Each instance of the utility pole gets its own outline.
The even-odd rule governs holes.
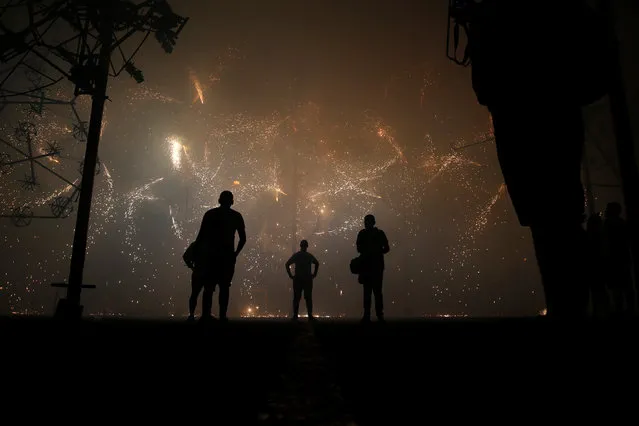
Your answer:
[[[68,283],[54,283],[53,287],[67,287],[67,298],[59,300],[55,313],[58,318],[79,319],[83,309],[80,303],[81,289],[96,287],[83,284],[83,277],[92,197],[107,86],[109,76],[117,77],[123,72],[128,73],[138,84],[144,81],[143,73],[133,64],[133,58],[152,33],[166,53],[171,53],[177,38],[188,19],[175,14],[165,0],[94,0],[90,1],[64,0],[49,2],[41,0],[29,0],[12,5],[11,13],[16,14],[23,8],[29,18],[27,26],[19,31],[11,30],[0,22],[0,63],[18,62],[0,81],[0,100],[9,96],[23,98],[36,90],[16,91],[8,82],[12,74],[20,67],[26,67],[47,78],[50,82],[40,87],[41,91],[65,79],[75,84],[74,96],[90,95],[92,99],[90,120],[82,169],[82,174]],[[44,70],[35,69],[24,60],[30,55],[37,56],[41,64],[53,71],[57,78],[47,76]],[[140,33],[144,35],[131,56],[127,57],[123,49],[124,43]],[[68,215],[71,197],[67,203],[57,203],[54,215],[58,217]],[[32,219],[33,215],[29,209],[17,213],[18,223]],[[56,39],[61,33],[72,36],[61,42]],[[56,35],[52,41],[45,38],[47,33]],[[31,152],[25,155],[33,162],[35,158]],[[6,7],[0,10],[0,19],[5,14]],[[52,155],[58,150],[52,148],[47,155]],[[0,165],[12,164],[4,159]],[[116,64],[118,56],[122,58],[121,64]],[[35,184],[34,179],[30,179],[27,184]],[[29,130],[28,126],[22,129],[25,133]],[[117,50],[120,54],[111,56]],[[47,169],[60,178],[54,171]],[[54,26],[56,30],[49,31]]]
[[[635,284],[639,276],[639,173],[630,117],[628,107],[618,38],[616,33],[615,16],[612,0],[598,0],[598,7],[600,12],[605,19],[611,52],[610,64],[611,70],[609,93],[609,99],[613,125],[616,141],[622,188],[634,266]]]
[[[112,35],[113,19],[109,11],[100,14],[101,19],[99,32],[101,47],[98,59],[95,87],[92,97],[92,104],[84,163],[73,244],[70,269],[66,299],[60,299],[55,315],[59,317],[77,318],[81,317],[83,308],[80,303],[81,289],[85,287],[95,287],[83,285],[83,274],[86,256],[86,249],[95,172],[103,117],[113,39]]]

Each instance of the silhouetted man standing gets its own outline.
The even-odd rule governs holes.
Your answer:
[[[588,258],[585,231],[582,226],[584,211],[584,192],[581,181],[581,163],[584,135],[581,107],[599,99],[607,92],[604,51],[606,39],[593,11],[581,0],[546,0],[528,4],[509,0],[484,0],[470,13],[469,51],[472,67],[472,83],[479,103],[488,107],[492,117],[498,157],[510,197],[521,225],[530,227],[543,283],[548,315],[563,317],[583,316],[587,313],[589,283],[585,263]]]
[[[219,201],[220,206],[207,211],[204,216],[195,243],[196,256],[194,264],[194,272],[203,284],[204,289],[202,304],[202,319],[206,320],[211,318],[212,299],[215,287],[219,286],[219,310],[220,320],[226,320],[229,297],[230,286],[234,274],[236,259],[246,243],[245,225],[242,215],[230,207],[234,204],[233,195],[230,191],[224,191],[220,194]],[[239,238],[237,248],[235,248],[235,235],[237,231]]]
[[[370,322],[372,295],[375,297],[375,305],[376,315],[379,321],[384,321],[384,310],[382,288],[384,267],[384,254],[388,253],[390,249],[388,240],[384,232],[375,226],[375,216],[368,214],[364,219],[365,228],[358,233],[356,245],[358,253],[360,253],[361,267],[361,271],[359,275],[359,282],[363,285],[364,295],[364,315],[362,319],[363,322]]]
[[[300,300],[303,293],[306,304],[308,316],[309,320],[314,320],[313,313],[313,302],[312,298],[313,284],[313,280],[317,275],[319,267],[319,263],[315,257],[307,251],[308,247],[308,243],[305,239],[300,242],[300,251],[296,252],[286,263],[286,272],[293,281],[293,320],[297,320],[298,318]],[[291,274],[290,265],[295,265],[295,275]],[[314,271],[310,272],[313,264],[315,266]]]

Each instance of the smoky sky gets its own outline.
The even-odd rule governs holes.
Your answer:
[[[457,147],[483,140],[490,131],[489,113],[477,103],[470,85],[469,69],[455,65],[446,58],[446,1],[404,1],[172,1],[174,12],[190,18],[171,54],[167,54],[151,39],[137,55],[134,64],[144,72],[145,82],[138,86],[127,74],[111,80],[99,157],[112,176],[107,182],[103,172],[97,180],[85,281],[99,287],[82,294],[88,311],[152,316],[181,315],[186,311],[190,275],[180,256],[196,233],[202,213],[216,204],[217,193],[229,188],[236,193],[236,207],[245,217],[249,241],[238,264],[231,295],[231,309],[236,315],[258,305],[272,313],[288,313],[291,294],[283,266],[297,238],[309,238],[311,251],[322,263],[315,288],[316,310],[329,315],[359,316],[362,290],[348,270],[348,262],[355,253],[353,245],[364,214],[374,213],[392,243],[384,278],[389,316],[452,314],[477,315],[530,315],[544,307],[528,231],[518,225],[504,189],[492,142],[456,151]],[[48,284],[66,279],[75,217],[33,222],[28,228],[15,228],[8,220],[2,221],[2,288],[0,295],[2,312],[31,310],[49,313],[57,293]],[[52,108],[39,123],[79,158],[83,149],[55,130],[72,120],[68,111]],[[279,123],[289,115],[306,124],[301,136],[283,137]],[[176,172],[167,140],[180,138],[182,170]],[[3,134],[11,131],[21,112],[2,112]],[[600,180],[615,180],[602,160],[594,172]],[[297,207],[297,236],[291,238],[291,212]],[[597,193],[602,201],[619,197],[618,190]],[[610,124],[595,125],[601,139],[608,136]],[[287,195],[279,194],[264,181],[272,178]],[[45,180],[39,191],[46,195],[56,184]],[[609,144],[600,144],[607,158],[615,158]],[[7,189],[17,175],[1,176]],[[53,165],[71,174],[76,166]],[[295,205],[289,192],[294,187],[299,194]],[[198,162],[198,171],[186,167],[188,161]],[[197,97],[196,80],[201,87],[203,103]]]

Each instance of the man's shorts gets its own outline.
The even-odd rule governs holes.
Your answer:
[[[313,277],[295,277],[293,280],[294,291],[299,294],[304,293],[304,297],[307,298],[311,297],[313,286]]]
[[[208,284],[212,285],[214,290],[216,286],[230,286],[232,280],[234,276],[236,255],[221,257],[219,257],[212,260],[206,264],[198,267],[198,265],[194,271],[192,281],[198,283],[196,284],[202,287]]]

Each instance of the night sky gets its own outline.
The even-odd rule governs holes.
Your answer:
[[[191,275],[180,256],[195,237],[204,211],[215,206],[220,191],[230,188],[247,225],[248,242],[239,259],[231,292],[232,314],[288,315],[291,295],[284,263],[303,237],[322,265],[315,283],[315,310],[321,315],[357,317],[361,311],[361,289],[347,262],[356,255],[354,242],[366,214],[373,213],[392,244],[386,259],[385,290],[388,316],[459,315],[533,315],[543,309],[543,296],[528,230],[519,226],[508,199],[491,141],[457,149],[491,137],[490,117],[472,93],[469,70],[455,65],[445,57],[446,1],[208,1],[172,1],[174,12],[190,19],[169,56],[150,38],[133,62],[144,72],[145,82],[139,85],[125,73],[110,82],[100,154],[100,171],[96,178],[85,281],[98,287],[82,293],[87,312],[151,316],[185,315]],[[9,219],[0,220],[0,313],[27,312],[50,314],[63,291],[51,288],[49,283],[67,280],[76,211],[65,219],[34,219],[29,227],[15,227]],[[15,129],[22,120],[32,122],[37,129],[34,147],[54,141],[62,148],[60,158],[40,160],[73,183],[77,178],[84,145],[73,137],[74,116],[69,105],[47,106],[41,115],[26,112],[24,107],[8,107],[0,113],[0,138],[20,145]],[[65,182],[39,168],[39,186],[32,191],[22,189],[19,182],[30,169],[27,161],[0,176],[3,215],[26,203],[38,215],[49,215],[51,201],[74,194]],[[591,150],[593,179],[615,184],[614,157],[603,105],[593,106],[589,129],[599,148]],[[597,188],[598,209],[621,195],[617,187]],[[67,82],[47,90],[47,96],[68,100],[74,88]],[[89,99],[78,100],[79,114],[88,121]],[[16,159],[20,156],[5,146],[0,149]]]

